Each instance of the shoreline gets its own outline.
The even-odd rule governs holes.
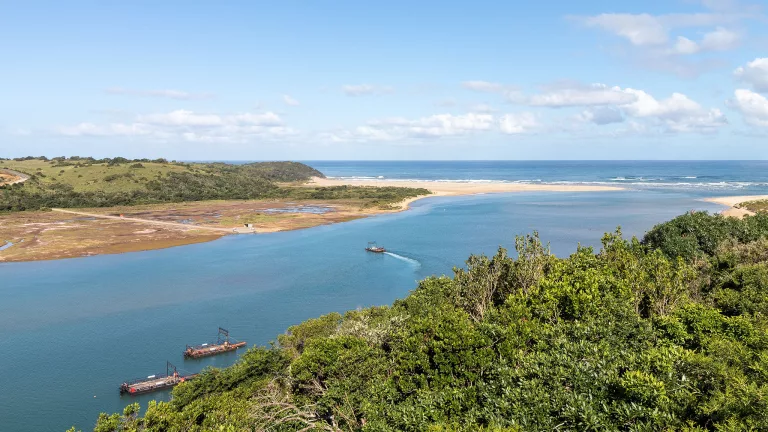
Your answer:
[[[124,217],[97,212],[79,211],[82,209],[53,209],[53,214],[76,216],[86,216],[112,224],[127,225],[121,229],[130,231],[134,234],[153,234],[141,240],[135,239],[121,244],[103,245],[94,252],[81,250],[76,254],[66,254],[55,256],[45,256],[29,259],[29,255],[21,259],[0,257],[0,263],[40,261],[154,250],[212,241],[227,235],[246,233],[262,234],[310,228],[319,225],[334,224],[356,219],[408,210],[413,202],[426,198],[441,196],[456,196],[499,193],[532,192],[597,192],[626,190],[621,187],[578,185],[559,185],[504,183],[479,183],[457,182],[362,180],[354,181],[314,178],[304,185],[311,186],[340,186],[403,187],[424,188],[433,193],[408,198],[393,204],[387,209],[361,209],[337,219],[316,221],[307,225],[242,228],[198,225],[190,225],[143,217]],[[736,207],[740,203],[753,200],[768,199],[768,195],[753,195],[749,196],[726,196],[705,198],[701,201],[727,206],[720,214],[740,218],[754,213],[746,209]],[[171,235],[172,238],[162,239],[153,238],[157,234],[172,232],[186,232],[184,236]],[[206,206],[205,202],[175,204],[173,207],[191,206]],[[211,202],[206,205],[211,205],[221,212],[221,205],[232,205],[228,202]],[[140,230],[141,225],[154,229]],[[42,232],[59,228],[47,227]],[[147,211],[139,205],[137,211]],[[271,207],[277,203],[268,203]],[[30,225],[46,225],[34,223]]]
[[[313,177],[306,185],[325,187],[345,186],[392,187],[424,188],[429,190],[432,194],[408,198],[393,206],[400,207],[398,211],[407,210],[412,202],[425,198],[439,196],[455,196],[497,193],[533,192],[599,192],[622,191],[627,189],[615,186],[572,185],[535,184],[515,183],[494,183],[490,182],[476,183],[457,181],[440,181],[418,180],[399,181],[387,180],[348,180]]]
[[[705,198],[702,201],[718,204],[729,207],[726,209],[721,211],[720,214],[731,217],[742,218],[745,216],[750,216],[755,215],[755,213],[746,209],[737,207],[738,204],[749,201],[762,200],[768,199],[768,195],[749,195],[745,196],[728,196]]]
[[[9,242],[14,246],[0,249],[0,264],[55,260],[156,250],[217,240],[225,236],[239,234],[265,234],[316,227],[406,210],[411,202],[422,197],[413,197],[393,204],[388,208],[361,208],[360,202],[345,200],[308,200],[296,203],[277,200],[221,200],[100,208],[78,208],[66,209],[54,208],[47,212],[16,212],[0,217],[0,231],[5,231],[0,239],[0,245]],[[318,213],[289,212],[282,214],[263,214],[266,209],[320,206],[324,210]]]

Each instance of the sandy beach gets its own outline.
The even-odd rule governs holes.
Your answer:
[[[768,195],[754,195],[750,196],[732,196],[708,198],[704,199],[704,201],[715,203],[730,207],[720,213],[724,215],[741,218],[747,215],[754,215],[755,213],[746,209],[736,207],[738,204],[749,201],[762,200],[768,199]]]
[[[624,188],[609,186],[574,185],[529,184],[496,182],[478,183],[474,182],[418,181],[367,180],[330,179],[314,177],[310,184],[318,186],[339,186],[343,185],[356,186],[425,188],[431,191],[433,196],[467,195],[489,193],[534,192],[595,192],[624,190]],[[410,203],[427,196],[408,198],[399,204],[401,208],[406,209]]]

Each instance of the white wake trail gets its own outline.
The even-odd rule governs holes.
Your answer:
[[[397,259],[407,262],[415,266],[421,266],[420,262],[414,259],[409,258],[390,252],[385,252],[385,254]]]

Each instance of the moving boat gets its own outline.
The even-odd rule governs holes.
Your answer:
[[[368,246],[365,249],[366,251],[374,253],[382,253],[386,252],[386,248],[377,246],[377,245],[375,241],[373,242],[368,242]]]

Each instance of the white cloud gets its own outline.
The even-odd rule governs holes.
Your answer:
[[[727,11],[722,10],[711,12],[666,14],[664,15],[613,13],[607,13],[594,16],[582,17],[573,17],[588,27],[596,27],[625,39],[635,46],[642,47],[666,45],[669,41],[669,34],[671,30],[686,28],[692,28],[717,27],[714,31],[706,34],[704,40],[711,49],[717,49],[732,44],[737,35],[723,28],[722,25],[735,24],[748,19],[755,18],[755,14],[742,11]]]
[[[393,118],[369,122],[369,126],[392,130],[406,136],[413,137],[436,137],[461,135],[476,131],[489,130],[493,126],[494,120],[493,116],[488,114],[469,113],[460,115],[444,114],[434,115],[413,120],[401,118]]]
[[[674,47],[674,53],[685,55],[694,54],[700,51],[700,46],[695,42],[683,36],[679,36],[677,39],[677,42]]]
[[[157,97],[174,99],[179,100],[206,99],[213,97],[213,95],[209,93],[193,93],[182,91],[169,89],[159,90],[143,90],[129,89],[118,87],[113,87],[105,90],[106,93],[114,95],[125,95],[149,97]]]
[[[390,94],[394,92],[394,88],[390,86],[381,86],[366,84],[359,84],[357,85],[346,85],[342,86],[342,91],[348,96],[358,96],[375,95]]]
[[[591,106],[608,105],[618,105],[627,104],[635,101],[636,97],[632,94],[625,91],[618,87],[609,87],[603,84],[593,84],[589,86],[570,84],[566,87],[556,88],[547,92],[525,97],[518,101],[532,106],[553,107]]]
[[[703,8],[700,12],[663,14],[655,15],[644,13],[637,14],[623,13],[607,13],[591,16],[569,17],[587,27],[596,28],[627,41],[627,46],[608,48],[638,67],[674,73],[679,76],[688,78],[697,76],[710,70],[724,67],[726,62],[722,57],[712,56],[701,57],[701,53],[723,52],[735,49],[740,45],[749,20],[764,21],[766,17],[760,6],[740,4],[736,1],[722,0],[688,0],[689,3],[697,3]]]
[[[115,123],[104,125],[97,125],[92,123],[84,122],[73,126],[67,126],[58,128],[57,132],[61,135],[68,136],[134,136],[147,135],[151,134],[151,130],[146,125],[140,124],[127,124]]]
[[[641,90],[625,89],[629,93],[633,94],[638,98],[635,102],[621,107],[627,115],[637,118],[652,118],[657,120],[670,132],[713,132],[728,123],[724,114],[718,108],[706,109],[685,95],[678,93],[673,93],[671,97],[662,100],[658,100],[649,94]]]
[[[477,80],[471,81],[466,81],[462,83],[463,87],[470,90],[480,92],[495,93],[499,93],[503,92],[509,88],[499,83]]]
[[[737,47],[742,37],[737,33],[726,29],[722,27],[718,27],[713,31],[706,33],[703,37],[701,42],[697,43],[685,37],[681,36],[677,37],[677,42],[671,51],[669,51],[670,54],[689,55],[701,52],[714,51],[726,51]]]
[[[728,30],[722,27],[719,27],[715,30],[705,34],[702,40],[701,45],[702,50],[707,51],[723,51],[730,50],[737,47],[740,41],[741,37],[738,33]]]
[[[284,95],[282,96],[284,104],[291,106],[299,106],[300,102],[292,97],[288,95]]]
[[[456,99],[452,98],[448,98],[435,102],[435,105],[441,107],[453,107],[457,105],[457,103]]]
[[[63,136],[104,137],[132,137],[141,136],[158,141],[167,141],[180,140],[200,142],[245,142],[255,139],[270,139],[295,134],[294,130],[284,125],[279,116],[273,112],[259,113],[245,113],[225,115],[213,114],[201,114],[185,110],[177,110],[172,112],[137,116],[132,123],[111,123],[102,125],[86,122],[71,126],[58,127],[55,132]]]
[[[395,141],[404,137],[390,134],[390,132],[376,127],[366,126],[359,126],[351,130],[343,130],[319,133],[319,139],[334,142],[357,142],[380,141]]]
[[[613,107],[596,107],[594,108],[590,108],[580,113],[576,118],[582,122],[593,123],[599,125],[605,125],[615,123],[622,123],[625,119],[620,109]]]
[[[728,123],[725,115],[719,109],[706,109],[683,94],[673,93],[668,99],[658,100],[645,91],[615,86],[611,87],[604,84],[585,85],[572,82],[564,82],[548,86],[543,93],[531,95],[517,94],[511,101],[531,106],[555,108],[584,107],[588,108],[574,117],[578,122],[605,125],[622,122],[628,117],[652,122],[649,126],[654,126],[668,132],[695,132],[708,133],[713,132]]]
[[[281,126],[283,123],[282,119],[276,114],[272,112],[266,112],[257,114],[251,113],[245,113],[228,116],[224,118],[226,122],[233,124],[263,126]]]
[[[221,116],[213,114],[199,114],[186,110],[178,110],[167,113],[144,115],[138,117],[138,122],[164,126],[173,126],[204,127],[219,126],[223,125],[224,121]]]
[[[734,75],[741,81],[751,85],[754,90],[760,92],[768,92],[768,58],[756,58],[755,60],[750,62],[745,66],[739,67],[734,71]]]
[[[633,45],[639,46],[660,45],[666,44],[668,40],[668,34],[667,30],[660,20],[656,17],[648,14],[625,14],[611,13],[583,18],[584,24],[591,27],[597,27],[625,38],[630,41]]]
[[[679,93],[674,93],[670,98],[660,101],[642,90],[628,89],[626,91],[636,96],[636,101],[630,104],[624,106],[624,110],[634,117],[677,117],[701,111],[701,106],[684,95]]]
[[[510,134],[518,134],[530,132],[539,126],[537,119],[532,113],[524,113],[510,114],[503,115],[499,120],[499,128],[503,133]]]
[[[734,99],[730,101],[730,106],[741,112],[744,117],[745,122],[753,126],[764,127],[768,127],[768,98],[762,95],[746,89],[736,89],[734,95]]]
[[[487,104],[481,103],[477,104],[474,104],[469,107],[469,111],[479,113],[492,113],[497,111],[495,108]]]
[[[177,110],[167,113],[144,115],[136,117],[138,122],[152,125],[167,126],[194,127],[212,127],[230,125],[278,126],[282,124],[282,121],[278,115],[272,112],[268,112],[259,114],[247,113],[224,116],[213,114],[200,114],[186,110]]]
[[[533,114],[527,112],[512,114],[508,114],[498,117],[491,114],[472,112],[458,115],[448,114],[439,114],[413,119],[398,117],[370,121],[365,125],[351,129],[328,132],[320,134],[320,138],[334,142],[401,141],[447,138],[478,133],[502,132],[508,134],[519,134],[535,131],[539,126],[537,119]]]

